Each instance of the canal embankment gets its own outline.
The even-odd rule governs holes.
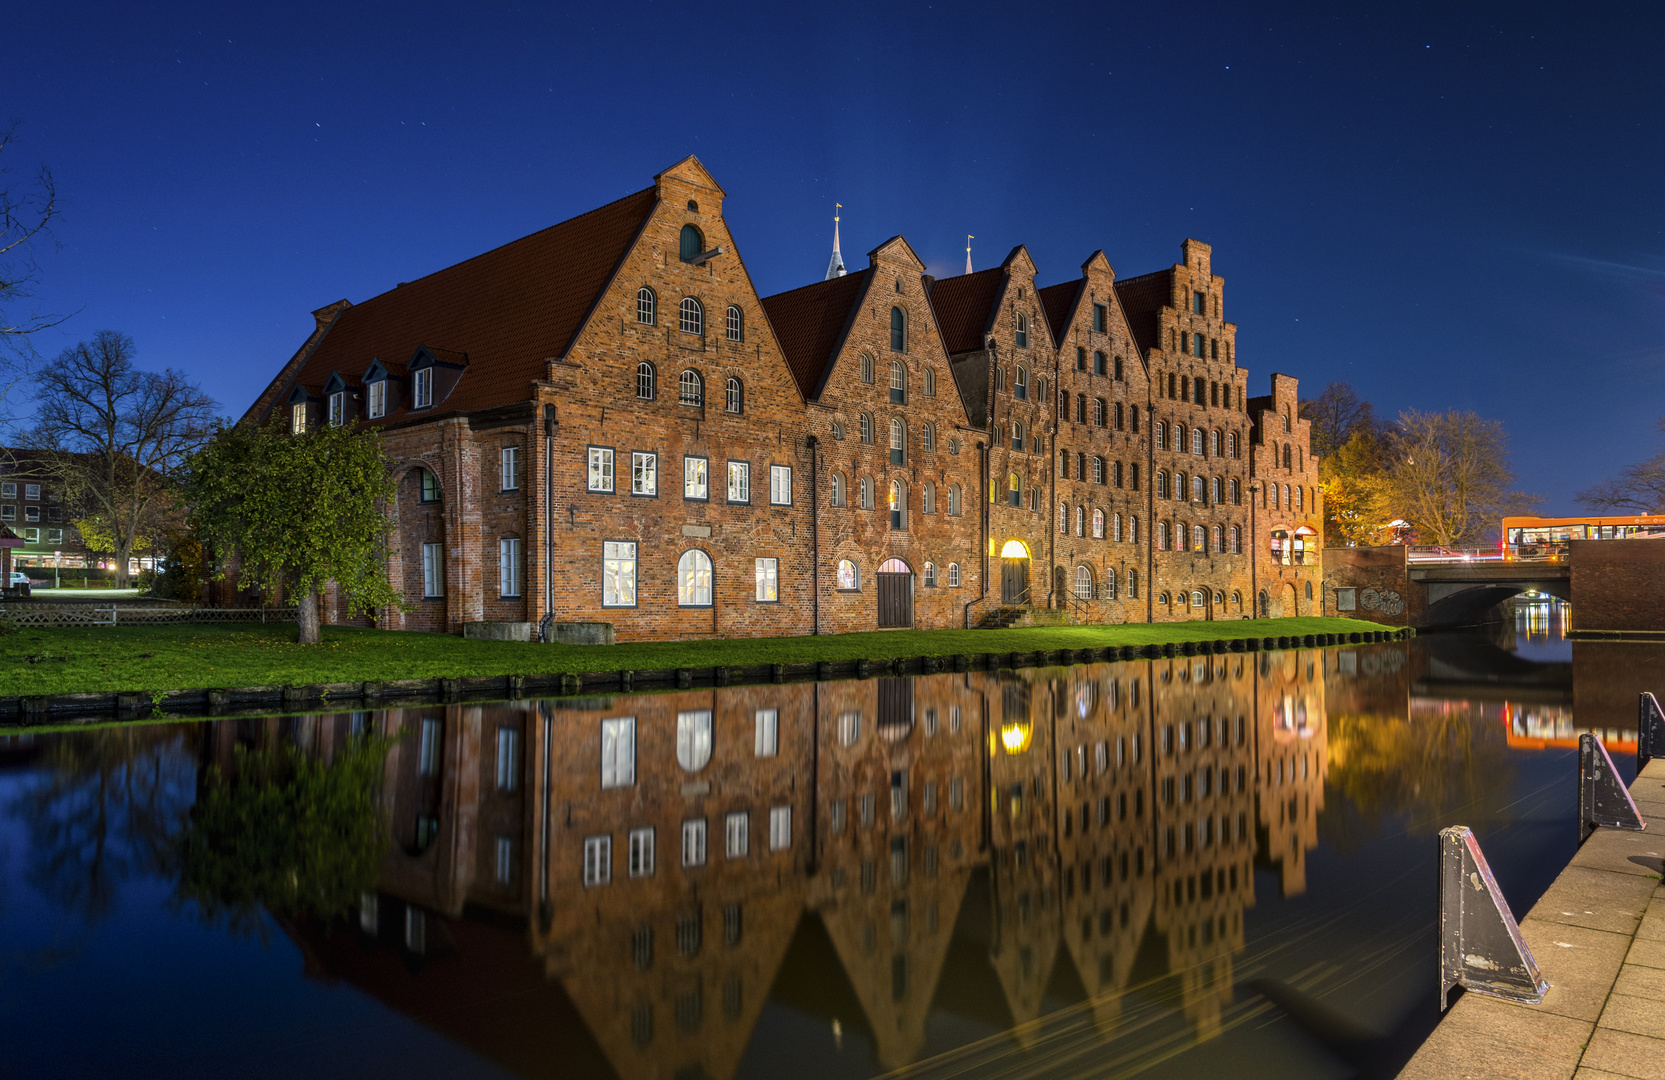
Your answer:
[[[1401,1073],[1401,1080],[1609,1080],[1616,1078],[1665,1079],[1665,860],[1665,760],[1652,760],[1629,789],[1648,826],[1643,832],[1598,828],[1518,926],[1550,988],[1540,1004],[1528,1005],[1475,994],[1463,994]]]

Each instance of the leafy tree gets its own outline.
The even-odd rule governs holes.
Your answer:
[[[1464,541],[1477,541],[1508,512],[1529,512],[1541,499],[1512,489],[1516,477],[1508,467],[1508,441],[1501,422],[1483,419],[1473,412],[1453,410],[1442,413],[1425,413],[1409,410],[1401,413],[1384,475],[1390,506],[1415,528],[1422,542],[1448,546]]]
[[[1627,466],[1617,478],[1605,480],[1577,495],[1575,500],[1597,511],[1628,511],[1641,514],[1659,514],[1665,506],[1665,449],[1641,462]],[[1665,418],[1657,426],[1665,433]]]
[[[1382,470],[1383,440],[1372,426],[1356,428],[1344,444],[1320,459],[1319,472],[1323,492],[1327,539],[1357,545],[1377,545],[1391,542],[1390,521],[1394,516],[1390,509],[1388,484]]]
[[[299,643],[316,645],[320,640],[319,592],[331,581],[336,585],[350,613],[369,612],[401,601],[386,577],[386,505],[394,497],[394,486],[375,430],[322,426],[303,435],[290,435],[280,426],[240,425],[226,431],[190,459],[183,470],[183,491],[190,527],[209,549],[235,557],[241,582],[298,598]],[[225,577],[228,567],[222,563],[217,576]]]
[[[1361,399],[1348,383],[1332,382],[1316,398],[1300,402],[1300,416],[1311,421],[1310,438],[1312,453],[1326,455],[1337,452],[1357,434],[1362,432],[1372,436],[1376,434],[1377,423],[1372,404]]]
[[[178,371],[146,372],[134,368],[135,344],[127,334],[103,330],[91,340],[66,349],[33,378],[37,403],[34,428],[27,442],[40,452],[38,469],[58,485],[89,527],[91,545],[115,555],[117,588],[127,588],[129,560],[144,535],[154,533],[174,501],[176,474],[184,461],[214,433],[217,404]]]

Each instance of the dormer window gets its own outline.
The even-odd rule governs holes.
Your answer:
[[[301,401],[293,404],[291,408],[292,434],[301,435],[307,433],[307,424],[306,401]]]
[[[328,422],[331,427],[342,427],[346,421],[346,390],[337,390],[329,395],[328,402]]]
[[[368,385],[367,390],[368,404],[368,416],[373,419],[382,417],[386,414],[387,394],[387,379],[381,379]]]
[[[432,367],[418,369],[413,374],[413,407],[418,409],[431,407],[433,403],[433,372]]]

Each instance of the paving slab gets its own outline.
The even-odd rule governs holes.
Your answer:
[[[1665,1009],[1658,1001],[1643,997],[1635,997],[1615,992],[1611,994],[1599,1020],[1600,1027],[1660,1039],[1665,1046]]]
[[[1573,1080],[1631,1080],[1631,1078],[1623,1075],[1602,1070],[1581,1067],[1573,1076]]]
[[[1598,1028],[1592,1037],[1580,1063],[1581,1067],[1597,1069],[1639,1080],[1665,1080],[1665,1041],[1649,1037],[1607,1028]]]
[[[1581,847],[1568,865],[1652,878],[1657,882],[1665,861],[1665,825],[1654,831],[1641,833],[1614,829],[1599,828]]]
[[[1627,962],[1621,969],[1613,988],[1614,993],[1649,999],[1658,1002],[1665,1003],[1665,969],[1648,967]]]
[[[1627,934],[1637,932],[1640,911],[1646,909],[1658,883],[1642,876],[1586,867],[1568,866],[1529,913],[1528,918]],[[1665,908],[1661,909],[1660,935],[1665,938]]]
[[[1656,887],[1656,892],[1647,909],[1636,932],[1638,938],[1657,940],[1665,939],[1665,898],[1660,898]]]
[[[1523,1008],[1592,1021],[1599,1018],[1632,943],[1629,935],[1529,919],[1520,924],[1522,935],[1551,987],[1541,1004]]]
[[[1638,938],[1634,940],[1626,959],[1626,964],[1645,966],[1658,969],[1665,969],[1665,940]]]
[[[1565,1080],[1572,1076],[1594,1028],[1593,1023],[1533,1010],[1471,993],[1458,1000],[1402,1073],[1399,1080]]]

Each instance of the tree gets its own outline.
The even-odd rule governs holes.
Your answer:
[[[191,457],[183,472],[183,495],[190,527],[209,549],[238,558],[240,578],[271,593],[281,589],[298,601],[299,643],[320,643],[318,592],[334,581],[350,613],[367,613],[402,600],[386,578],[386,506],[394,498],[394,486],[375,430],[324,426],[303,435],[289,435],[280,425],[249,425],[235,426]],[[223,562],[217,576],[227,576]]]
[[[217,404],[178,371],[144,372],[133,367],[134,343],[128,335],[107,330],[64,351],[33,378],[37,403],[34,428],[27,442],[42,453],[39,468],[61,487],[67,501],[103,535],[116,561],[116,587],[127,588],[129,559],[143,534],[153,535],[173,501],[178,468],[214,433]]]
[[[1318,397],[1300,402],[1300,416],[1311,421],[1310,448],[1312,453],[1323,455],[1335,453],[1360,431],[1374,434],[1377,425],[1372,404],[1360,399],[1349,383],[1333,382],[1326,387]]]
[[[1326,522],[1326,538],[1356,545],[1378,545],[1391,541],[1390,521],[1394,516],[1390,509],[1388,484],[1382,470],[1384,443],[1373,426],[1356,428],[1346,442],[1320,459],[1319,471]]]
[[[31,183],[14,189],[6,180],[8,169],[0,164],[0,361],[11,367],[17,360],[32,357],[29,336],[62,322],[64,318],[31,310],[24,312],[16,311],[13,305],[31,297],[38,278],[38,265],[34,259],[34,245],[49,236],[51,224],[58,214],[55,185],[50,171],[43,166],[36,172]],[[0,131],[0,154],[10,146],[15,127]]]
[[[1576,501],[1597,511],[1623,510],[1641,514],[1659,514],[1665,506],[1665,449],[1643,461],[1626,467],[1617,478],[1606,480],[1576,495]],[[1658,425],[1661,432],[1665,432],[1665,418]]]
[[[1444,413],[1427,413],[1410,410],[1401,413],[1384,475],[1390,505],[1415,528],[1422,542],[1447,546],[1479,539],[1488,528],[1496,527],[1504,513],[1530,511],[1541,499],[1512,489],[1515,477],[1508,467],[1508,441],[1501,422],[1483,419],[1473,412],[1450,410]]]

